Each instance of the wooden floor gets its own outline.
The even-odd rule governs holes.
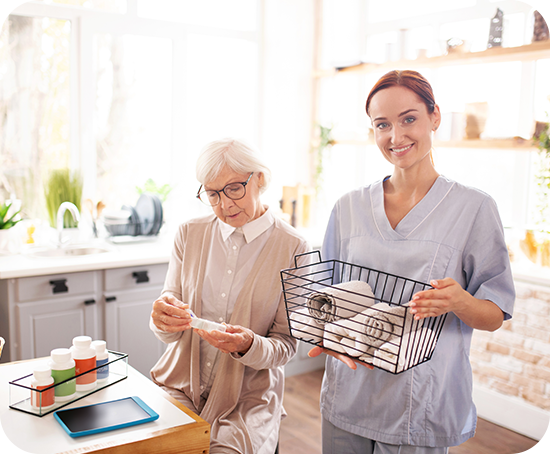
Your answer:
[[[321,418],[319,410],[319,396],[323,371],[321,370],[287,378],[285,386],[284,406],[289,416],[282,421],[279,450],[280,454],[321,454]],[[462,445],[450,448],[449,454],[514,454],[521,453],[534,446],[536,441],[491,423],[482,419],[478,419],[476,435]]]

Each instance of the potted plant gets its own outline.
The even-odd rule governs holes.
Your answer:
[[[9,242],[10,236],[10,229],[22,220],[20,219],[15,219],[20,212],[19,210],[12,214],[10,210],[12,202],[10,201],[5,201],[0,207],[0,250],[7,250]]]
[[[315,164],[314,177],[315,189],[318,195],[321,190],[323,183],[323,177],[325,160],[327,157],[328,151],[331,149],[335,142],[331,134],[333,127],[327,127],[319,124],[317,133],[319,137],[316,137],[314,147],[313,145],[312,150],[315,154]]]
[[[53,170],[50,174],[45,189],[45,195],[50,224],[51,227],[56,228],[56,223],[57,212],[61,203],[67,201],[72,203],[81,210],[81,202],[83,182],[79,172],[71,172],[70,169],[64,168]],[[70,213],[66,211],[64,219],[64,226],[68,228],[74,228],[78,227],[78,223],[74,221]]]
[[[538,186],[537,191],[538,200],[537,209],[536,230],[527,230],[524,239],[519,241],[522,250],[529,259],[534,263],[539,263],[543,266],[550,266],[550,123],[537,122],[533,137],[534,145],[539,149],[538,170],[534,178]]]

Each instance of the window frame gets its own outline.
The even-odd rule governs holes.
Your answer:
[[[261,143],[262,79],[262,72],[264,55],[262,43],[262,18],[265,0],[257,0],[257,27],[255,31],[242,31],[203,26],[191,25],[170,21],[144,18],[137,15],[137,0],[127,0],[127,10],[125,14],[59,4],[47,4],[31,1],[18,6],[8,14],[31,17],[49,17],[71,21],[71,47],[70,54],[71,62],[70,163],[71,169],[78,170],[82,173],[84,184],[83,193],[85,198],[96,193],[97,185],[97,162],[94,131],[94,111],[96,91],[93,63],[93,47],[94,35],[102,33],[119,36],[127,34],[171,39],[172,43],[172,91],[174,100],[185,100],[186,71],[185,62],[186,42],[189,34],[202,34],[212,36],[247,40],[257,45],[257,92],[255,98],[255,113],[256,123],[253,128],[256,136],[252,139],[257,143]],[[186,149],[185,111],[183,102],[172,102],[172,123],[184,126],[172,129],[171,144],[171,167],[169,177],[170,182],[177,180],[176,169],[186,168],[194,164],[186,161],[186,154],[180,151]]]

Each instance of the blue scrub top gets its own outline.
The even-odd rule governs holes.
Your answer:
[[[386,216],[382,180],[347,194],[336,203],[329,221],[322,250],[322,260],[335,259],[428,283],[433,279],[451,277],[476,298],[489,300],[500,306],[506,320],[511,318],[515,297],[514,285],[502,226],[495,201],[487,194],[440,176],[426,195],[393,230]],[[443,447],[459,445],[474,435],[477,417],[472,398],[472,374],[469,358],[472,329],[453,314],[449,313],[431,360],[397,375],[378,369],[370,370],[360,366],[354,371],[338,360],[328,356],[321,394],[321,410],[323,417],[339,428],[364,437],[390,444]]]

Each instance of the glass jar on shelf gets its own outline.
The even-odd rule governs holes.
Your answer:
[[[533,32],[532,42],[545,41],[550,39],[550,0],[539,0],[535,6],[533,12],[532,16]]]

